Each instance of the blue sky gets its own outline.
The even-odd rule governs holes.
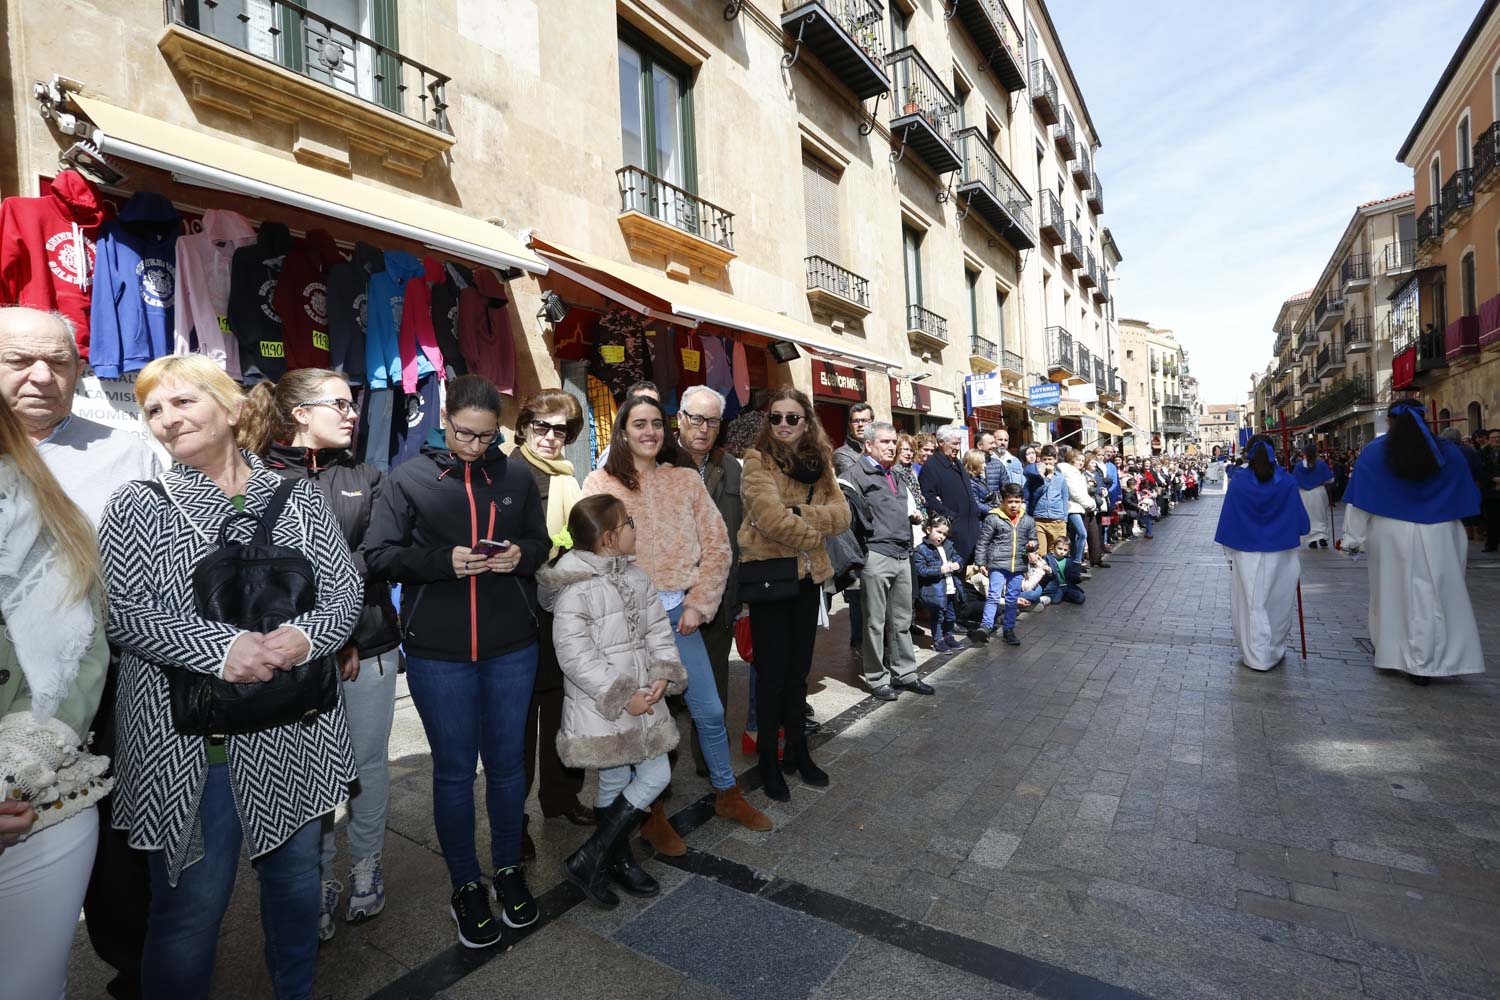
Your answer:
[[[1048,7],[1103,145],[1096,162],[1105,195],[1104,223],[1111,228],[1125,258],[1114,286],[1118,315],[1173,329],[1188,351],[1206,403],[1244,401],[1251,371],[1263,369],[1270,357],[1273,320],[1284,297],[1313,285],[1358,203],[1412,188],[1412,174],[1394,156],[1480,5],[1480,0],[1420,0],[1413,2],[1332,0],[1243,4],[1201,0],[1052,0]]]

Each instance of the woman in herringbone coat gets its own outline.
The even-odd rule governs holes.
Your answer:
[[[189,355],[157,359],[140,372],[134,388],[149,429],[175,461],[159,480],[164,496],[147,483],[128,484],[111,497],[100,528],[101,555],[109,596],[108,637],[122,648],[114,826],[129,831],[131,846],[150,852],[151,907],[141,976],[145,995],[185,1000],[209,996],[219,929],[232,892],[242,843],[258,875],[267,964],[277,999],[310,997],[318,942],[320,817],[345,801],[356,772],[342,704],[310,721],[225,738],[182,735],[174,727],[169,701],[168,670],[214,674],[233,683],[254,683],[313,658],[335,653],[347,642],[361,610],[363,587],[340,529],[323,498],[306,482],[297,483],[272,533],[274,543],[299,549],[312,565],[318,587],[315,609],[264,635],[200,617],[195,610],[191,571],[215,547],[220,525],[238,511],[260,514],[283,479],[235,442],[244,400],[242,390],[207,358]],[[248,526],[231,527],[230,538],[246,540]]]

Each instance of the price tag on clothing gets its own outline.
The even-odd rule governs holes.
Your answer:
[[[701,368],[701,364],[702,352],[695,350],[684,349],[680,351],[682,368],[691,372],[699,372]]]
[[[226,334],[232,333],[228,316],[226,315],[219,315],[217,318],[220,331]]]
[[[329,350],[328,332],[315,330],[312,334],[312,340],[313,346],[317,349],[325,351]]]
[[[625,358],[625,349],[623,345],[601,345],[600,350],[600,355],[603,361],[608,364],[619,364],[624,362]]]

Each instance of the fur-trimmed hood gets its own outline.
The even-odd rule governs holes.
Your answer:
[[[585,550],[571,549],[562,554],[555,563],[550,563],[536,572],[539,602],[546,610],[551,611],[558,593],[567,586],[613,572],[622,574],[626,566],[633,563],[633,557],[615,557],[598,555]]]

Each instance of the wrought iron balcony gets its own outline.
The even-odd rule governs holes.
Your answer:
[[[998,363],[1000,348],[995,342],[973,334],[971,338],[971,358],[979,358],[991,363]]]
[[[1060,252],[1061,260],[1071,268],[1078,268],[1084,265],[1083,243],[1079,232],[1073,222],[1069,219],[1066,223],[1066,240],[1063,244]]]
[[[805,258],[807,286],[809,292],[827,292],[867,311],[870,307],[869,280],[862,277],[821,256],[811,255]]]
[[[1351,354],[1369,350],[1374,346],[1370,317],[1355,317],[1346,320],[1343,329],[1343,334],[1346,352]]]
[[[1479,349],[1479,334],[1480,326],[1478,314],[1460,317],[1449,324],[1444,334],[1445,356],[1450,364],[1456,363],[1460,360],[1477,356]]]
[[[1022,356],[1018,353],[1004,348],[1000,355],[1000,366],[1003,372],[1012,374],[1018,377],[1025,377],[1024,365]]]
[[[1060,201],[1052,190],[1045,188],[1040,193],[1040,223],[1039,232],[1044,242],[1055,247],[1066,240],[1066,226],[1064,212]]]
[[[1500,183],[1500,170],[1495,170],[1500,164],[1500,121],[1495,121],[1481,133],[1473,146],[1474,161],[1474,187],[1476,192],[1486,191]]]
[[[1095,356],[1093,363],[1093,381],[1099,394],[1103,395],[1107,390],[1107,370],[1103,357]]]
[[[1104,210],[1104,204],[1102,194],[1102,186],[1096,173],[1092,173],[1089,182],[1089,189],[1086,196],[1087,204],[1095,214],[1101,214]]]
[[[1103,303],[1108,301],[1110,297],[1109,278],[1105,269],[1101,266],[1098,271],[1098,284],[1093,291],[1093,298],[1096,303]]]
[[[955,12],[973,38],[999,82],[1009,93],[1026,89],[1025,52],[1023,37],[1017,24],[1002,0],[957,0],[950,9],[950,15]]]
[[[1335,340],[1320,349],[1317,356],[1316,371],[1318,378],[1323,378],[1326,374],[1343,369],[1344,365],[1344,347]]]
[[[1070,111],[1065,106],[1061,113],[1062,122],[1052,127],[1053,138],[1057,148],[1065,157],[1071,158],[1076,153],[1076,135],[1073,117]]]
[[[1446,352],[1447,347],[1445,333],[1428,328],[1415,336],[1417,348],[1416,371],[1418,375],[1448,368]]]
[[[1312,329],[1305,329],[1299,336],[1297,346],[1299,356],[1307,356],[1315,354],[1319,343],[1317,335]]]
[[[1443,224],[1449,227],[1457,227],[1466,219],[1474,203],[1473,168],[1462,168],[1455,171],[1443,186],[1441,194],[1441,213]]]
[[[813,52],[860,100],[889,92],[890,80],[883,68],[885,17],[881,5],[873,0],[783,0],[781,23],[785,32],[795,45],[794,53],[804,48]]]
[[[1081,189],[1087,189],[1092,173],[1092,163],[1090,155],[1087,149],[1080,146],[1069,166],[1072,177]]]
[[[1045,334],[1049,377],[1059,374],[1070,376],[1076,375],[1077,371],[1073,340],[1068,331],[1059,325],[1046,328]]]
[[[639,213],[728,250],[733,251],[733,214],[683,189],[636,166],[625,166],[617,171],[622,213]]]
[[[256,16],[212,10],[218,4],[191,0],[166,0],[167,22],[212,37],[225,44],[444,133],[453,134],[446,97],[447,76],[339,22],[289,0],[259,0]]]
[[[1158,358],[1152,356],[1150,363],[1150,372],[1154,375],[1160,373],[1160,362]]]
[[[1088,348],[1080,342],[1075,341],[1075,348],[1077,365],[1076,369],[1080,382],[1085,383],[1091,381],[1092,361],[1092,355]]]
[[[1315,329],[1322,331],[1331,328],[1343,314],[1345,306],[1345,302],[1341,294],[1337,295],[1330,291],[1317,301],[1314,308],[1314,317]]]
[[[1345,260],[1342,270],[1342,284],[1345,291],[1368,283],[1370,278],[1369,261],[1369,255],[1365,253],[1352,254]]]
[[[1034,59],[1031,64],[1030,90],[1034,113],[1043,124],[1049,126],[1057,124],[1059,120],[1058,87],[1053,73],[1043,59]]]
[[[1405,240],[1403,241],[1394,241],[1387,245],[1380,254],[1378,266],[1379,272],[1388,275],[1394,275],[1406,272],[1416,265],[1417,240]]]
[[[946,319],[917,304],[909,304],[907,311],[907,326],[909,337],[915,341],[924,342],[940,347],[946,346],[948,342],[947,325]]]
[[[1095,258],[1091,248],[1085,248],[1085,265],[1078,271],[1077,282],[1080,287],[1085,289],[1097,287],[1097,274]]]
[[[1003,162],[984,136],[976,127],[960,131],[957,136],[962,165],[957,193],[971,210],[975,209],[1017,250],[1031,250],[1036,244],[1030,196]]]
[[[892,139],[899,147],[898,160],[909,148],[939,174],[952,172],[963,165],[953,142],[953,121],[957,115],[957,101],[914,47],[907,46],[890,53],[886,59],[886,70],[894,82],[890,124]]]
[[[1442,236],[1442,209],[1440,204],[1432,204],[1425,209],[1417,216],[1417,242],[1419,246],[1439,242]]]

